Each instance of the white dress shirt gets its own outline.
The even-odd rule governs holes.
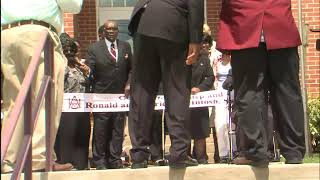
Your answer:
[[[260,38],[260,42],[265,42],[265,39],[263,29],[261,32]]]
[[[112,42],[108,41],[105,37],[105,42],[107,46],[109,52],[112,56],[111,50],[111,46]],[[118,59],[118,54],[117,41],[115,41],[113,42],[116,54],[116,58],[115,56],[116,62]]]

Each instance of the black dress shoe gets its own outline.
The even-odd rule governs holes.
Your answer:
[[[158,159],[156,160],[152,160],[148,161],[148,165],[159,166],[167,166],[168,164],[168,160],[166,159]]]
[[[185,160],[174,162],[169,162],[169,166],[172,168],[185,168],[189,166],[198,166],[198,164],[197,160],[192,158],[188,156]]]
[[[119,163],[115,163],[117,164],[110,164],[106,167],[109,169],[120,169],[124,168],[124,167],[121,162],[121,164]]]
[[[208,161],[205,159],[201,159],[197,160],[198,162],[198,164],[208,164]]]
[[[135,169],[146,168],[148,167],[147,161],[143,161],[142,163],[137,163],[133,162],[131,166],[131,169]]]
[[[168,160],[166,159],[159,159],[155,161],[154,165],[157,166],[167,166],[168,164]]]
[[[105,165],[96,165],[96,170],[106,170],[107,169]]]
[[[291,159],[286,159],[285,164],[302,164],[303,162],[303,160],[299,158],[293,158]]]
[[[270,162],[266,159],[267,160],[261,160],[255,161],[245,158],[247,157],[240,156],[236,158],[233,161],[234,164],[239,165],[249,165],[257,167],[259,167],[263,168],[268,167],[269,163]]]
[[[214,158],[214,163],[220,163],[220,158]]]
[[[220,162],[218,163],[225,164],[229,162],[229,156],[222,156],[224,157],[220,157]]]
[[[269,158],[268,156],[269,162],[280,162],[280,156],[278,154],[270,153]]]

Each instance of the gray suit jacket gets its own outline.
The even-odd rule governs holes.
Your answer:
[[[126,84],[128,83],[131,69],[131,61],[132,57],[131,48],[129,43],[123,41],[117,40],[118,50],[118,59],[116,63],[112,59],[111,53],[107,50],[107,46],[104,39],[92,44],[88,49],[88,53],[86,61],[91,70],[91,73],[93,77],[93,93],[124,93],[124,89]]]

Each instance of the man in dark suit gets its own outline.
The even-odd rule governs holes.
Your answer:
[[[270,90],[270,98],[272,107],[276,121],[276,130],[280,136],[280,149],[282,154],[286,159],[286,163],[290,164],[301,163],[305,153],[303,107],[299,81],[299,60],[297,48],[301,43],[298,31],[292,15],[290,0],[267,0],[263,1],[229,0],[225,0],[222,4],[222,8],[218,34],[217,39],[217,48],[221,50],[227,50],[231,51],[232,59],[231,63],[232,67],[235,93],[235,104],[237,108],[237,112],[236,116],[238,121],[237,134],[241,136],[240,141],[240,156],[233,161],[237,164],[248,164],[258,166],[268,166],[266,130],[264,126],[267,116],[267,91]]]
[[[131,83],[131,93],[129,119],[129,131],[132,144],[132,148],[130,152],[133,164],[131,168],[143,168],[147,167],[147,160],[149,156],[149,151],[152,113],[154,108],[155,99],[158,89],[159,83],[162,79],[166,106],[166,120],[172,144],[170,149],[169,166],[179,168],[197,164],[196,160],[192,159],[187,155],[190,142],[190,136],[187,129],[189,114],[190,84],[191,69],[190,65],[195,62],[199,53],[202,37],[203,15],[203,0],[139,0],[133,11],[130,23],[128,29],[133,36],[134,52],[133,67]]]
[[[117,39],[118,31],[118,24],[114,21],[108,21],[104,24],[105,38],[93,44],[89,47],[87,61],[93,76],[93,93],[123,94],[122,93],[128,94],[128,84],[129,74],[131,67],[131,56],[132,56],[130,44]],[[122,162],[120,157],[122,150],[124,127],[125,113],[120,112],[100,112],[98,113],[93,113],[94,119],[93,146],[93,161],[95,164],[97,169],[116,168],[123,168]]]

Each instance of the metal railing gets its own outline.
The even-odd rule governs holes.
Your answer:
[[[11,140],[23,107],[24,109],[24,134],[22,144],[18,153],[16,161],[16,165],[12,174],[11,180],[16,180],[20,178],[23,169],[24,167],[24,180],[32,180],[32,136],[37,123],[40,108],[45,98],[45,109],[46,131],[46,166],[45,171],[52,171],[52,154],[53,146],[51,141],[52,133],[52,113],[51,104],[53,97],[52,91],[53,83],[52,79],[54,70],[53,62],[54,58],[53,49],[53,42],[47,31],[43,31],[40,36],[39,44],[35,50],[27,70],[20,90],[15,100],[15,104],[13,108],[9,113],[7,117],[6,123],[2,129],[1,146],[1,165],[3,165],[5,155]],[[30,92],[30,88],[37,68],[38,68],[42,51],[44,51],[44,75],[40,89],[34,103],[32,103],[31,95],[36,92]]]

